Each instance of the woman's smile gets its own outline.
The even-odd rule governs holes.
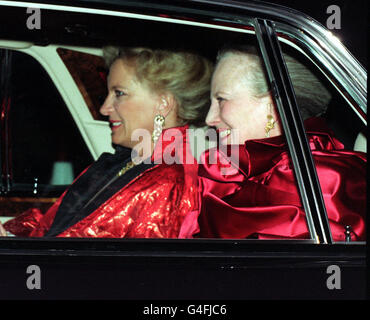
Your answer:
[[[219,136],[220,141],[222,144],[226,144],[228,141],[228,137],[229,137],[231,133],[231,129],[227,128],[220,128],[216,130],[218,131],[217,132]]]
[[[113,120],[108,121],[110,122],[110,125],[112,132],[117,130],[121,127],[123,126],[123,122],[118,120],[117,121]]]

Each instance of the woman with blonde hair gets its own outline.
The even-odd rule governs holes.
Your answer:
[[[118,48],[110,47],[105,49],[105,57],[110,70],[107,83],[108,93],[100,112],[109,118],[112,142],[116,149],[114,154],[105,153],[79,176],[76,180],[44,215],[37,209],[31,209],[3,225],[7,231],[19,236],[96,237],[174,238],[181,237],[182,225],[188,214],[198,209],[197,190],[197,165],[195,160],[188,164],[177,161],[170,163],[166,160],[185,154],[189,157],[190,150],[187,132],[188,125],[202,122],[209,103],[209,87],[212,65],[207,59],[192,53],[142,48]]]

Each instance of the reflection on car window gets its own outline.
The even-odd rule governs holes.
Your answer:
[[[63,185],[62,190],[88,165],[93,161],[67,108],[47,74],[36,60],[25,54],[13,51],[11,80],[12,90],[12,100],[9,119],[10,123],[11,150],[12,154],[12,177],[15,190],[20,184],[34,187],[36,182],[40,187],[47,187]]]

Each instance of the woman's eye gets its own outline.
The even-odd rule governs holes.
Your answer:
[[[220,106],[222,103],[223,101],[224,103],[225,99],[221,97],[217,97],[216,99],[218,102]]]
[[[115,90],[115,96],[118,97],[124,96],[125,94],[123,91],[119,90]]]

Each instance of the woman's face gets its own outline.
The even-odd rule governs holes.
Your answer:
[[[135,129],[143,129],[147,130],[151,133],[153,130],[153,120],[156,114],[158,114],[159,96],[151,91],[148,87],[137,80],[135,75],[134,68],[128,65],[119,58],[111,66],[108,78],[108,94],[100,110],[102,114],[109,117],[112,133],[112,143],[131,148],[139,142],[131,140],[131,135]]]
[[[270,95],[258,98],[252,94],[251,81],[248,77],[248,72],[251,72],[247,65],[254,62],[246,55],[237,55],[231,54],[221,59],[216,68],[212,77],[211,92],[211,106],[206,118],[206,122],[210,126],[216,127],[220,133],[221,143],[226,144],[244,144],[245,140],[266,138],[265,128],[267,121],[267,115],[275,111],[271,109],[273,104]],[[234,139],[227,129],[231,129],[231,133],[235,132]],[[276,119],[275,113],[273,113],[274,118]]]

